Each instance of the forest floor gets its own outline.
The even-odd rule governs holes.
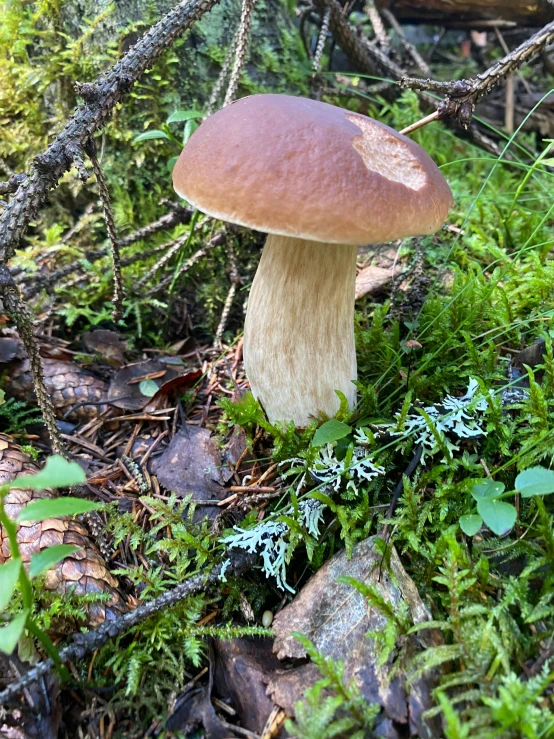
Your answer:
[[[88,481],[79,494],[102,505],[87,522],[36,523],[23,543],[78,544],[80,552],[33,581],[33,617],[59,647],[73,634],[113,620],[201,575],[200,587],[69,664],[70,679],[60,683],[52,674],[7,704],[0,717],[0,736],[137,737],[190,736],[318,739],[346,736],[554,737],[554,510],[552,506],[554,437],[554,280],[551,140],[528,128],[531,106],[511,134],[486,123],[500,153],[494,154],[437,121],[411,135],[436,161],[453,191],[455,205],[445,226],[435,235],[359,250],[356,315],[359,404],[302,430],[271,425],[249,391],[242,363],[244,307],[264,236],[208,219],[175,200],[168,171],[199,112],[179,109],[173,98],[165,111],[135,112],[149,81],[135,92],[131,111],[109,126],[103,160],[122,246],[125,297],[121,322],[112,320],[110,264],[102,207],[74,174],[68,176],[10,266],[36,317],[47,387],[69,455],[83,467]],[[30,365],[14,328],[3,315],[0,350],[5,398],[0,408],[0,476],[32,471],[52,450],[34,400]],[[408,90],[391,102],[373,92],[363,74],[326,72],[324,99],[370,115],[400,130],[423,116],[415,93]],[[20,638],[17,654],[0,663],[0,685],[12,683],[44,654],[29,636]],[[549,91],[544,69],[534,66],[521,73],[538,98]],[[457,76],[479,69],[479,60],[458,56]],[[25,595],[17,590],[5,614],[20,614]],[[446,50],[433,71],[444,78]],[[20,24],[11,31],[20,39],[30,28]]]

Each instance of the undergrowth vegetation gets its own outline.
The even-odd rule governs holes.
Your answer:
[[[116,546],[125,539],[149,560],[115,572],[143,598],[153,597],[240,549],[257,555],[261,573],[256,581],[227,572],[220,596],[199,594],[156,616],[99,652],[90,673],[97,685],[117,685],[109,700],[145,720],[165,714],[168,693],[179,691],[205,661],[209,637],[225,638],[269,633],[246,622],[241,609],[247,600],[258,622],[264,609],[276,607],[283,592],[296,591],[332,554],[382,530],[392,493],[401,482],[400,500],[388,524],[391,540],[429,609],[443,642],[412,657],[408,667],[411,681],[435,667],[442,669],[435,710],[443,715],[448,737],[554,737],[554,711],[550,690],[554,674],[554,503],[550,497],[519,495],[515,477],[524,469],[551,467],[554,453],[554,282],[551,143],[517,131],[496,159],[435,122],[412,135],[441,167],[456,200],[448,225],[435,236],[395,244],[401,261],[418,269],[383,302],[365,298],[356,304],[359,404],[352,414],[344,404],[335,420],[301,431],[271,426],[253,397],[222,401],[221,438],[236,424],[244,428],[253,450],[260,427],[270,456],[287,482],[286,494],[270,504],[261,523],[256,510],[216,532],[206,523],[195,523],[187,500],[145,498],[153,525],[147,532],[127,513],[109,507],[108,522]],[[58,3],[45,1],[23,10],[8,3],[0,37],[0,123],[10,121],[0,155],[15,170],[22,172],[75,102],[69,81],[90,79],[116,57],[117,41],[95,57],[80,52],[102,17],[90,21],[79,40],[69,41],[57,29]],[[135,243],[124,255],[145,255],[123,270],[127,293],[122,329],[132,345],[166,348],[187,319],[200,341],[213,338],[229,286],[227,247],[216,247],[165,291],[155,292],[158,281],[177,274],[177,266],[207,242],[220,225],[201,220]],[[159,217],[159,199],[174,199],[167,162],[175,152],[169,140],[135,140],[148,128],[159,129],[179,105],[177,94],[152,95],[152,83],[170,78],[171,50],[107,130],[106,170],[118,226],[123,235]],[[37,254],[56,250],[60,264],[78,260],[86,267],[80,280],[56,286],[56,315],[63,336],[71,337],[94,326],[111,327],[111,280],[106,259],[88,259],[104,243],[105,229],[98,211],[85,217],[83,184],[73,174],[65,179],[62,200],[49,208],[13,264],[27,267]],[[289,729],[298,737],[365,736],[376,713],[350,686],[341,683],[341,667],[325,660],[308,644],[309,654],[322,671],[322,682],[310,690]],[[474,486],[501,482],[517,512],[515,523],[496,534],[484,524],[470,535],[459,520],[475,514]],[[345,94],[338,102],[357,110],[363,101],[369,114],[400,130],[421,116],[414,93],[404,93],[394,104]],[[260,237],[236,228],[230,234],[244,285],[251,283],[261,245]],[[180,250],[146,285],[138,287],[141,277],[156,263],[155,247],[190,233]],[[49,595],[36,623],[48,627],[60,615],[78,616],[76,603]],[[509,363],[519,350],[540,340],[545,343],[540,363],[513,375]],[[37,420],[27,408],[10,399],[0,410],[15,433]],[[242,326],[247,289],[239,291],[224,338],[231,342]],[[71,244],[59,242],[74,212],[84,215],[83,227]],[[43,107],[49,85],[67,86],[62,108]],[[386,612],[392,635],[403,635],[416,628],[395,614]],[[225,626],[201,623],[216,601]],[[411,475],[404,474],[416,455],[421,456]],[[444,422],[461,410],[455,425]],[[300,64],[297,78],[306,81]]]

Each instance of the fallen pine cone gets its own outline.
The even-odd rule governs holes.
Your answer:
[[[117,589],[117,581],[110,573],[102,556],[86,529],[79,521],[65,517],[36,523],[24,522],[18,527],[17,538],[23,562],[28,564],[32,555],[51,545],[68,544],[81,547],[45,574],[45,589],[62,594],[74,593],[78,595],[97,593],[110,594],[110,599],[104,602],[85,604],[87,622],[90,627],[96,626],[108,619],[112,619],[128,609]],[[36,473],[38,468],[18,445],[9,436],[0,433],[0,485],[11,481],[20,476]],[[5,510],[13,520],[28,503],[39,498],[55,497],[51,490],[13,489],[5,499]],[[0,526],[0,565],[10,559],[9,542],[5,530]]]
[[[107,400],[107,384],[74,362],[42,357],[44,371],[45,385],[52,400],[56,416],[63,419],[66,413],[74,406],[82,403],[98,403],[97,405],[81,405],[68,415],[69,420],[84,422],[96,417],[107,410],[110,406],[106,403],[98,402]],[[6,389],[9,394],[29,402],[36,402],[31,370],[28,358],[11,362],[9,369],[9,377]]]

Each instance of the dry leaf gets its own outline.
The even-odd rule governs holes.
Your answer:
[[[223,485],[222,465],[221,454],[216,442],[207,429],[186,425],[175,435],[162,455],[153,461],[152,470],[160,482],[165,488],[181,497],[192,494],[193,500],[204,501],[215,499],[222,500],[228,495]],[[201,506],[195,513],[195,519],[202,518],[207,515],[212,517],[221,511],[215,506]]]
[[[390,282],[396,276],[402,272],[402,268],[398,266],[393,268],[383,268],[372,265],[369,265],[361,270],[356,277],[355,290],[355,299],[357,300],[368,294],[376,292]]]
[[[384,718],[416,733],[421,737],[433,737],[434,728],[421,720],[421,713],[432,705],[430,701],[431,678],[416,681],[407,695],[404,675],[398,674],[390,681],[391,661],[380,664],[377,646],[368,633],[381,630],[385,627],[387,619],[379,609],[368,604],[367,600],[349,584],[337,582],[344,575],[375,587],[381,596],[397,610],[402,601],[407,605],[413,622],[420,623],[430,619],[430,614],[421,600],[414,584],[405,571],[395,550],[391,551],[390,564],[392,576],[381,565],[383,557],[375,546],[378,537],[373,537],[359,543],[355,548],[351,559],[342,551],[329,560],[307,583],[290,605],[276,615],[273,626],[276,635],[274,649],[279,659],[305,659],[307,655],[303,646],[292,636],[292,632],[300,632],[310,639],[324,656],[344,661],[344,681],[354,680],[368,702],[380,704],[384,710]],[[273,678],[268,689],[275,702],[292,715],[295,702],[300,699],[304,690],[321,676],[313,664],[307,664]],[[428,630],[409,638],[415,652],[419,642],[432,639]]]

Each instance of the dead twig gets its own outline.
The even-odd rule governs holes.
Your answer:
[[[221,572],[221,565],[216,565],[207,576],[200,574],[190,578],[172,590],[154,599],[139,606],[134,610],[112,620],[103,622],[99,627],[84,634],[75,634],[70,644],[59,651],[59,656],[62,663],[83,659],[88,654],[100,648],[110,640],[115,638],[159,611],[169,608],[190,595],[204,589],[209,585],[216,582]],[[4,705],[29,685],[39,680],[54,668],[54,663],[51,658],[38,663],[19,679],[13,682],[4,690],[0,694],[0,706]],[[241,563],[237,567],[238,572],[245,565]]]
[[[87,152],[97,181],[100,197],[102,203],[111,253],[112,261],[114,292],[113,297],[113,312],[112,316],[115,323],[121,319],[123,311],[123,281],[121,269],[121,261],[120,248],[116,229],[114,216],[106,180],[101,166],[98,160],[96,150],[96,145],[92,137],[85,148]]]
[[[400,80],[400,87],[422,91],[430,91],[437,92],[445,96],[444,100],[438,106],[439,118],[453,120],[466,129],[471,122],[475,107],[479,99],[486,95],[506,76],[511,74],[538,54],[550,43],[554,40],[554,20],[494,64],[488,69],[474,78],[450,82],[444,82],[428,79],[423,80],[405,77]]]
[[[246,59],[253,10],[256,0],[242,0],[242,7],[240,23],[236,38],[235,62],[231,72],[229,84],[225,97],[224,106],[228,105],[235,99],[240,79],[240,75]]]
[[[214,6],[219,0],[184,0],[154,26],[110,69],[94,82],[77,85],[77,91],[84,101],[76,110],[64,128],[44,152],[36,157],[28,174],[9,203],[0,215],[0,264],[5,264],[12,256],[26,231],[29,224],[36,216],[51,189],[56,186],[62,175],[70,169],[74,160],[72,152],[82,150],[92,135],[106,124],[118,103],[128,94],[134,84],[173,43],[188,28]]]

